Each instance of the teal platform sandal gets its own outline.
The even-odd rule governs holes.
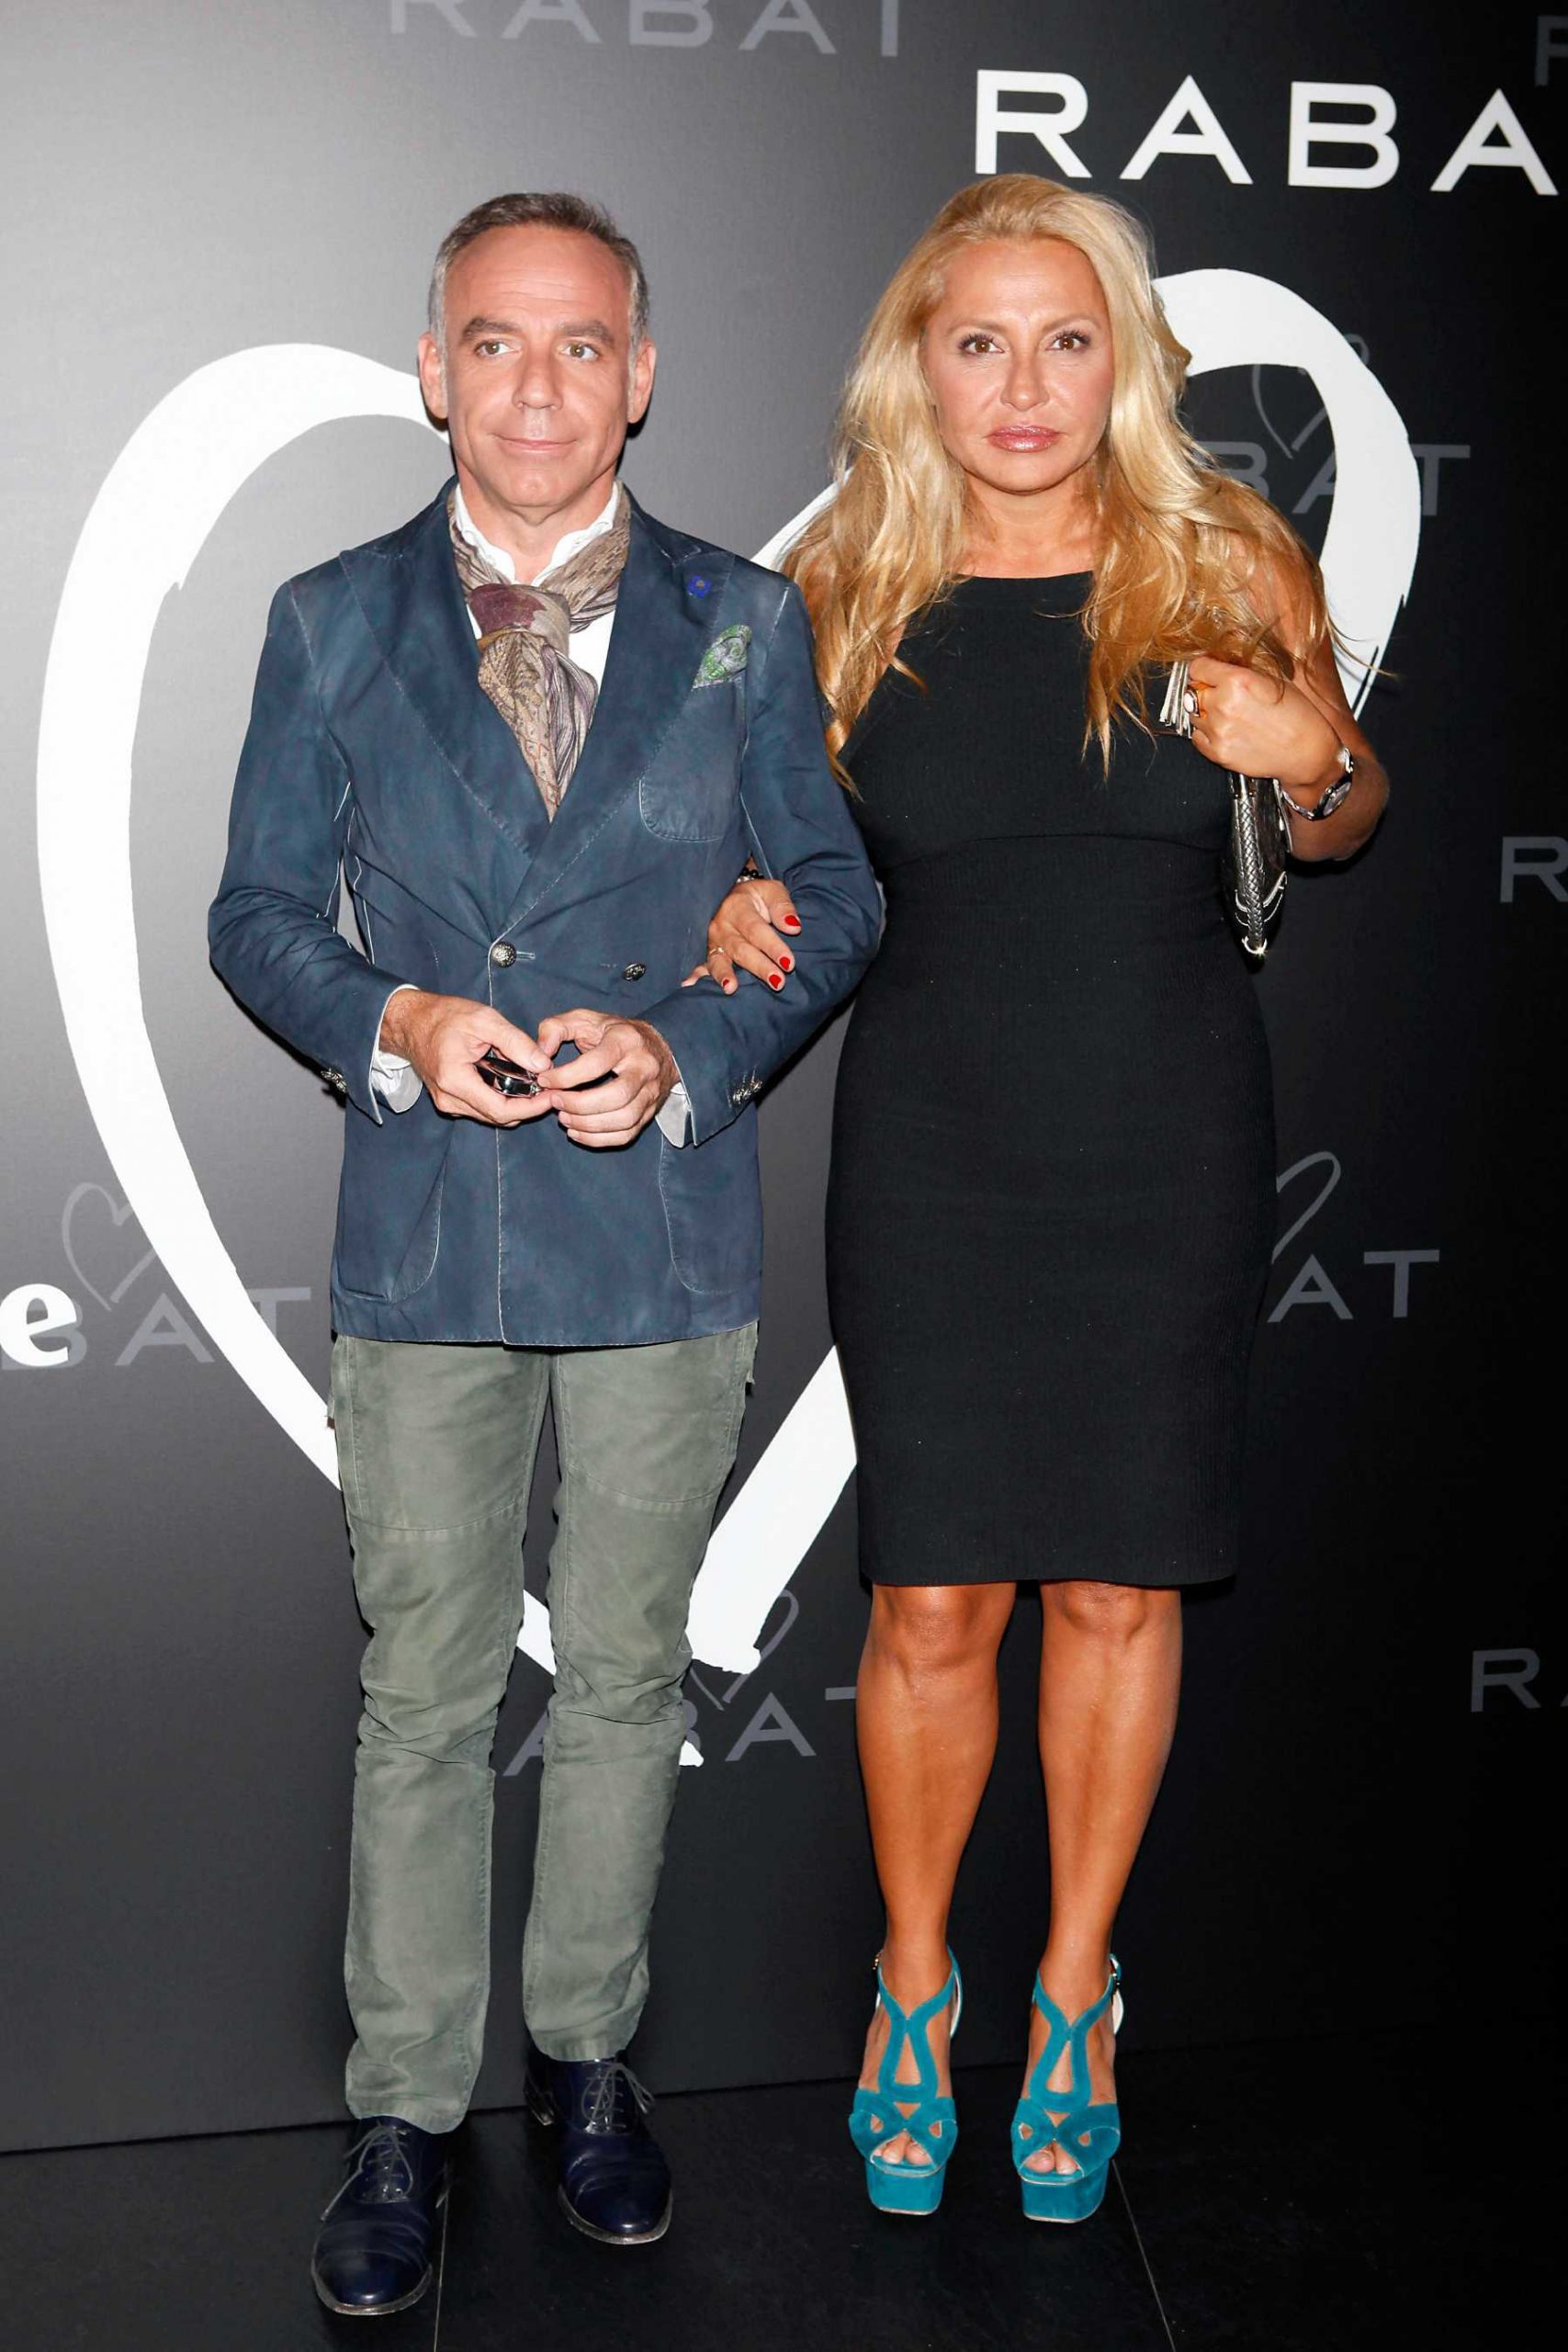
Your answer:
[[[891,2031],[879,2065],[875,2089],[858,2088],[849,2120],[850,2135],[864,2159],[867,2191],[874,2207],[886,2212],[931,2213],[941,2204],[945,2170],[957,2139],[956,2110],[952,2098],[939,2096],[936,2068],[927,2037],[929,2028],[951,2002],[954,2007],[949,2041],[955,2034],[962,2010],[962,1984],[959,1970],[950,1952],[951,1973],[944,1989],[907,2015],[888,1991],[877,1965],[878,2001],[889,2018]],[[879,2156],[881,2147],[903,2132],[919,2142],[930,2157],[930,2164],[888,2163]],[[906,2046],[914,2055],[918,2079],[900,2083],[895,2077]]]
[[[1111,2006],[1113,2033],[1120,2030],[1123,2014],[1120,1967],[1112,1954],[1110,1977],[1104,1995],[1072,2021],[1046,1994],[1037,1973],[1032,2000],[1050,2028],[1046,2045],[1032,2070],[1012,2120],[1011,2139],[1015,2166],[1021,2181],[1024,2214],[1028,2219],[1059,2222],[1079,2222],[1093,2213],[1103,2199],[1110,2165],[1121,2140],[1119,2110],[1115,2102],[1091,2103],[1086,2037]],[[1053,2142],[1077,2162],[1078,2169],[1070,2173],[1030,2171],[1025,2160]],[[1070,2083],[1066,2089],[1052,2091],[1045,2086],[1065,2052],[1070,2053]]]

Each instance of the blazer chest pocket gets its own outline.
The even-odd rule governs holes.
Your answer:
[[[671,842],[704,842],[718,839],[728,831],[738,817],[739,760],[746,734],[742,685],[738,678],[721,684],[694,687],[689,694],[651,768],[638,782],[638,805],[642,824],[656,837]]]

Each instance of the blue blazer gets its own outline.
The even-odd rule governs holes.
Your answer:
[[[450,551],[445,492],[408,525],[291,581],[275,597],[232,803],[227,865],[209,923],[212,962],[242,1003],[326,1074],[348,1102],[331,1297],[337,1331],[388,1340],[591,1346],[660,1341],[737,1327],[758,1314],[761,1238],[754,1095],[860,978],[878,938],[881,902],[852,817],[826,759],[808,627],[798,591],[773,573],[654,521],[636,506],[601,694],[581,761],[552,824],[511,732],[478,684],[475,638]],[[547,1014],[582,1005],[649,1021],[671,1045],[692,1107],[693,1141],[672,1148],[651,1123],[627,1148],[600,1153],[571,1145],[553,1118],[504,1131],[436,1113],[426,1095],[396,1114],[373,1091],[369,1069],[388,994],[401,983],[489,1002],[531,1034]],[[811,946],[782,998],[748,977],[730,998],[707,980],[682,991],[680,979],[704,954],[706,922],[750,854],[791,887]],[[695,684],[705,652],[722,631],[750,630],[745,667],[716,684]],[[365,955],[336,928],[341,878],[347,877]]]

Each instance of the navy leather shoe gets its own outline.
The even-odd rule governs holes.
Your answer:
[[[432,2247],[447,2188],[446,2140],[391,2116],[368,2118],[355,2126],[344,2180],[323,2216],[313,2254],[311,2275],[319,2298],[331,2311],[344,2315],[378,2315],[408,2309],[426,2291],[433,2276]]]
[[[603,2244],[631,2245],[655,2242],[668,2230],[673,2202],[669,2167],[645,2120],[653,2100],[619,2057],[582,2062],[552,2060],[536,2050],[530,2052],[525,2089],[528,2109],[537,2122],[562,2130],[559,2201],[574,2226]]]

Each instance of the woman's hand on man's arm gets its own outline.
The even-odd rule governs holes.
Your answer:
[[[795,963],[792,941],[802,926],[789,891],[783,883],[764,876],[746,876],[735,885],[715,913],[708,927],[706,960],[694,967],[682,985],[688,988],[709,977],[728,994],[734,994],[739,985],[738,971],[746,969],[776,991],[782,989]]]

